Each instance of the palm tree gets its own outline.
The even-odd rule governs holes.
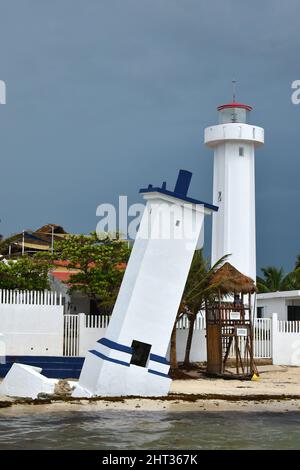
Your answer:
[[[183,308],[182,304],[180,304],[173,327],[170,340],[170,368],[172,372],[178,368],[177,353],[176,345],[177,335],[177,323],[179,319],[183,316]]]
[[[189,367],[190,363],[190,354],[192,343],[194,329],[194,325],[197,315],[197,313],[205,307],[205,302],[212,299],[215,295],[219,286],[215,285],[210,285],[211,278],[214,273],[225,260],[228,256],[225,256],[215,263],[214,267],[209,268],[207,260],[204,259],[202,249],[195,252],[184,291],[180,308],[177,316],[176,323],[182,315],[187,314],[189,321],[189,327],[184,362],[184,367]],[[175,322],[171,340],[171,352],[170,356],[171,368],[175,368],[177,363],[174,351],[176,352],[176,324]]]
[[[298,268],[286,275],[282,283],[282,287],[281,285],[283,291],[294,290],[299,290],[300,288],[300,268]]]
[[[176,348],[176,337],[177,323],[181,317],[185,314],[187,315],[190,323],[187,341],[190,350],[192,342],[193,328],[196,316],[193,312],[198,312],[196,300],[191,302],[187,307],[186,300],[188,294],[193,292],[193,289],[200,279],[204,278],[208,270],[208,262],[204,259],[202,250],[197,250],[194,255],[181,302],[177,313],[171,336],[170,345],[170,367],[172,371],[178,368]],[[189,352],[188,357],[189,359]]]
[[[295,290],[300,288],[300,270],[299,268],[285,275],[283,268],[277,268],[273,266],[268,266],[270,267],[262,268],[261,270],[263,274],[263,277],[257,277],[257,286],[260,293],[269,292],[286,291],[291,290]]]
[[[273,292],[280,291],[282,286],[283,281],[285,277],[284,275],[284,271],[282,267],[278,269],[274,266],[269,266],[265,268],[261,268],[262,274],[263,272],[263,277],[257,277],[257,286],[260,292]]]

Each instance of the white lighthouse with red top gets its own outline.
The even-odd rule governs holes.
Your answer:
[[[214,150],[213,191],[213,204],[219,207],[219,211],[214,213],[213,218],[212,249],[212,264],[225,255],[230,254],[229,262],[236,267],[239,271],[256,280],[256,239],[255,216],[255,148],[264,144],[264,129],[247,123],[249,113],[252,109],[250,106],[236,102],[234,98],[232,103],[218,106],[219,118],[219,124],[205,129],[205,144]]]

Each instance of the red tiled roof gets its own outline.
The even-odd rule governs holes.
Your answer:
[[[117,268],[120,270],[125,270],[127,266],[127,263],[123,262],[121,262],[117,264]]]
[[[67,282],[69,281],[72,274],[74,274],[74,272],[62,271],[58,271],[56,272],[54,271],[51,273],[53,277],[54,277],[58,280],[62,282]]]
[[[66,260],[54,260],[53,263],[55,266],[64,267],[68,267],[73,264],[70,261]],[[92,268],[96,266],[97,265],[93,262],[91,262],[87,265]],[[80,269],[80,264],[78,263],[74,266],[79,269]]]
[[[67,260],[54,260],[53,263],[54,265],[59,266],[68,267],[70,264],[71,263]]]
[[[71,263],[67,260],[54,260],[53,263],[55,266],[62,267],[69,267]],[[127,265],[125,262],[121,262],[117,264],[117,268],[118,268],[121,270],[125,270]],[[90,262],[88,266],[90,267],[88,268],[92,268],[96,267],[96,263],[92,262]],[[76,264],[75,267],[78,269],[80,269],[80,264]],[[70,268],[73,269],[74,269],[74,267]]]

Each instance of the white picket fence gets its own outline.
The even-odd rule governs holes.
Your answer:
[[[64,316],[64,355],[69,356],[85,356],[87,351],[97,339],[104,335],[110,319],[108,315],[104,316],[98,315],[73,314]],[[254,336],[253,340],[254,348],[254,357],[264,359],[272,358],[272,320],[267,318],[265,319],[256,319],[254,322]],[[205,318],[202,314],[198,314],[194,326],[194,330],[192,359],[197,360],[205,360],[206,348],[205,335],[206,325]],[[185,347],[189,325],[189,321],[186,315],[178,321],[177,328],[177,346],[179,357],[183,355]],[[233,350],[230,355],[235,355]]]
[[[197,315],[196,320],[194,324],[194,330],[202,330],[206,329],[206,321],[205,316],[201,313]],[[189,329],[189,321],[187,316],[185,315],[182,317],[181,317],[177,323],[177,330],[180,330]]]
[[[26,305],[53,305],[58,306],[62,305],[62,295],[57,293],[53,291],[42,291],[16,290],[12,290],[0,289],[0,304]]]
[[[109,324],[110,316],[108,315],[95,315],[89,314],[91,315],[85,315],[85,328],[107,328],[108,324]]]
[[[278,332],[281,333],[300,333],[300,321],[280,321],[279,319],[278,324]]]

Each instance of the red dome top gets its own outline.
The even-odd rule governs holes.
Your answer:
[[[252,107],[248,105],[235,102],[233,102],[231,103],[218,106],[218,111],[229,108],[240,108],[244,109],[248,111],[251,111],[252,109]]]

